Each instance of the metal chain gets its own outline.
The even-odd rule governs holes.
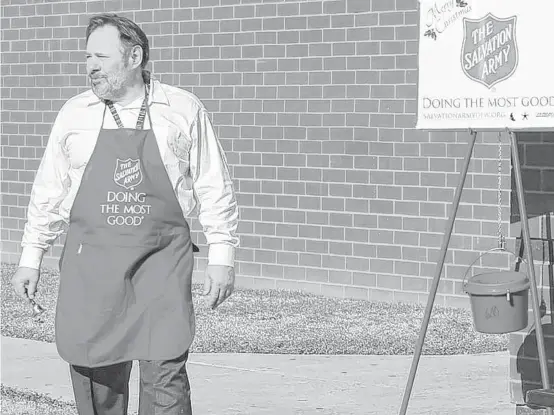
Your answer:
[[[505,249],[505,239],[502,233],[502,175],[501,177],[502,169],[502,148],[501,131],[498,134],[498,187],[498,244],[500,249]]]
[[[539,216],[540,224],[540,236],[542,251],[541,266],[540,264],[541,272],[540,292],[541,302],[541,307],[544,300],[544,276],[545,254],[545,249],[544,245],[549,235],[545,235],[545,226],[546,214]]]

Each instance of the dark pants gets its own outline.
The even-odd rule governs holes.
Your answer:
[[[190,386],[186,370],[186,364],[188,357],[188,351],[182,357],[167,361],[140,361],[139,415],[192,415],[190,395]],[[110,366],[97,368],[88,368],[76,366],[70,366],[70,370],[77,408],[79,415],[127,415],[127,410],[129,398],[129,381],[132,365],[132,361]]]

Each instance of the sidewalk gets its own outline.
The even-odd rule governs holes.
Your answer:
[[[247,414],[356,414],[394,415],[398,413],[413,356],[328,356],[228,354],[191,354],[188,366],[195,413],[224,415]],[[411,415],[513,415],[515,411],[508,390],[508,373],[509,357],[507,353],[461,356],[422,356],[407,413]],[[67,401],[73,400],[67,364],[59,358],[54,344],[2,337],[1,352],[2,385],[31,390]],[[137,407],[137,365],[133,367],[130,407],[132,415]]]

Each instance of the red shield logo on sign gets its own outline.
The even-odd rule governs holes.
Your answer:
[[[496,84],[505,80],[512,76],[517,69],[519,56],[518,52],[516,34],[516,16],[501,19],[489,13],[481,19],[475,19],[463,18],[464,36],[461,54],[461,61],[463,72],[471,79],[491,89]]]
[[[115,183],[124,188],[128,190],[133,188],[137,186],[142,182],[143,178],[142,170],[141,169],[140,160],[135,160],[128,158],[130,159],[123,160],[117,159],[116,164],[114,175],[114,179]]]

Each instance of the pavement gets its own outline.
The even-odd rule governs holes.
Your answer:
[[[192,390],[193,409],[196,414],[280,414],[395,415],[399,412],[413,356],[363,356],[220,354],[192,353],[187,366]],[[489,354],[454,356],[422,356],[409,403],[407,415],[515,415],[515,405],[510,403],[508,384],[509,356],[507,352]],[[1,337],[1,381],[4,385],[40,393],[60,400],[72,402],[73,397],[67,364],[58,356],[55,344],[27,340]],[[138,393],[137,364],[134,364],[131,381],[130,415],[137,411]]]

